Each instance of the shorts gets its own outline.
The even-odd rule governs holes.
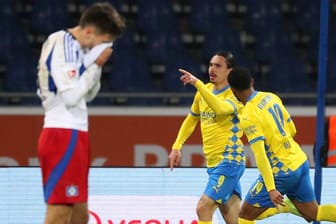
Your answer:
[[[40,135],[38,145],[38,155],[42,174],[44,198],[46,203],[51,204],[69,204],[87,202],[88,196],[88,183],[89,161],[89,138],[87,132],[69,129],[55,128],[44,128]]]
[[[310,177],[308,160],[298,168],[298,169],[294,171],[290,171],[285,175],[281,175],[274,177],[276,187],[279,192],[291,199],[295,199],[301,202],[312,202],[316,200],[315,195],[311,181]],[[249,190],[246,196],[245,201],[249,204],[253,206],[260,207],[275,207],[270,198],[264,183],[262,176],[259,176]]]
[[[206,195],[219,204],[225,204],[228,199],[234,194],[241,198],[241,192],[240,179],[243,174],[245,169],[245,165],[240,165],[223,163],[215,167],[206,169],[209,176],[209,179],[206,187],[204,193]]]

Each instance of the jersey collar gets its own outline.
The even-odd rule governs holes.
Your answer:
[[[258,91],[253,91],[253,93],[247,98],[247,102],[249,102],[251,100],[257,95]]]
[[[218,90],[214,90],[212,91],[214,95],[215,94],[216,95],[221,93],[230,88],[230,86],[228,85],[224,87],[223,88]]]

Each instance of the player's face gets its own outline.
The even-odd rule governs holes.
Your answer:
[[[210,82],[214,84],[220,85],[221,84],[226,84],[227,82],[227,76],[231,70],[232,69],[227,67],[226,60],[223,56],[218,55],[214,55],[211,59],[209,63],[208,71],[209,75]]]

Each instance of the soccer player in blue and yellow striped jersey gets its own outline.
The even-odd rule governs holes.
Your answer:
[[[229,52],[218,52],[211,58],[208,70],[210,83],[205,84],[190,73],[182,69],[178,70],[182,73],[181,80],[184,84],[191,84],[198,90],[195,95],[193,103],[191,107],[191,111],[182,124],[169,156],[170,164],[171,169],[175,165],[179,165],[181,154],[181,150],[184,143],[193,132],[198,122],[200,122],[204,154],[206,159],[207,171],[209,178],[206,188],[197,205],[197,212],[199,224],[210,224],[215,209],[219,208],[226,222],[230,224],[236,224],[238,219],[238,214],[241,202],[241,189],[239,181],[245,169],[245,157],[242,143],[240,139],[242,136],[242,132],[238,125],[238,119],[237,115],[239,110],[243,105],[236,100],[227,82],[227,76],[235,64],[233,55]]]
[[[277,207],[284,204],[284,195],[286,195],[293,203],[302,216],[308,221],[327,221],[336,222],[336,205],[318,205],[316,200],[309,173],[309,166],[307,158],[299,145],[294,139],[296,132],[295,126],[288,112],[282,103],[281,99],[273,93],[256,91],[253,87],[253,80],[250,75],[248,70],[243,68],[235,68],[228,74],[228,81],[236,97],[245,105],[239,117],[240,125],[248,139],[251,148],[255,157],[257,166],[260,172],[260,175],[251,187],[244,200],[239,216],[239,224],[253,224],[260,214],[273,207]]]

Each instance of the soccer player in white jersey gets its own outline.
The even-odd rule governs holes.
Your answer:
[[[331,204],[319,205],[316,200],[309,173],[309,166],[307,157],[299,145],[294,139],[296,132],[295,125],[290,115],[282,103],[281,99],[273,93],[257,91],[253,89],[253,80],[250,75],[248,70],[243,68],[235,68],[228,74],[228,81],[234,94],[244,105],[242,112],[239,116],[241,126],[247,138],[254,155],[260,175],[252,185],[243,202],[239,216],[239,224],[255,224],[259,215],[271,208],[279,207],[283,202],[285,194],[293,203],[303,218],[309,222],[314,221],[325,221],[336,222],[336,204]]]
[[[47,205],[45,224],[62,223],[74,223],[83,224],[88,222],[89,217],[87,200],[88,200],[89,148],[88,123],[87,102],[94,99],[100,88],[100,79],[103,66],[112,53],[112,42],[122,33],[125,26],[125,20],[110,3],[96,3],[83,11],[78,25],[67,30],[62,30],[51,34],[44,43],[42,49],[39,61],[38,82],[38,93],[45,111],[43,128],[40,135],[38,145],[38,155],[42,173],[44,198]]]

